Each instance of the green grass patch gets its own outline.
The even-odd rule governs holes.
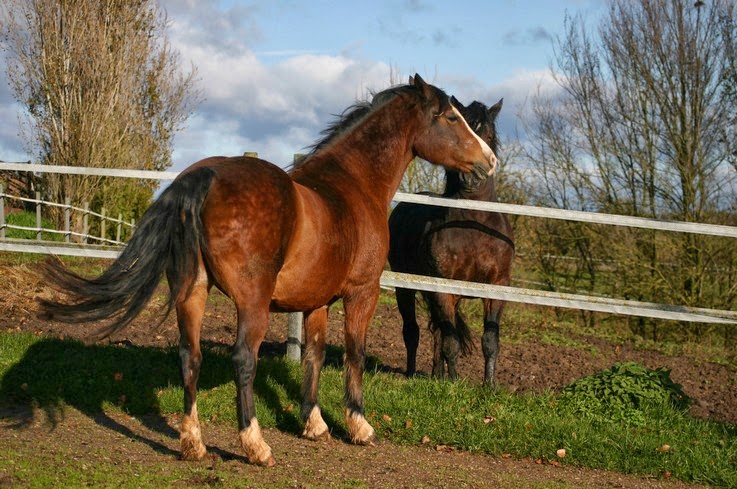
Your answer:
[[[7,225],[20,226],[30,228],[36,228],[37,224],[36,214],[32,212],[23,211],[25,212],[16,212],[8,214],[5,218]],[[37,238],[37,232],[29,230],[15,229],[10,227],[6,229],[6,238],[33,240]],[[42,230],[41,237],[42,240],[51,241],[63,241],[64,237],[63,234],[44,232]],[[53,225],[49,220],[42,218],[41,229],[55,229]]]
[[[490,390],[465,382],[441,382],[426,378],[407,379],[375,371],[371,366],[364,377],[366,415],[380,436],[394,443],[416,445],[429,438],[431,444],[499,456],[507,454],[522,458],[557,460],[561,463],[657,477],[668,471],[681,480],[727,486],[737,486],[737,430],[734,425],[693,419],[672,403],[640,403],[641,418],[635,424],[610,416],[584,416],[571,404],[551,393],[542,395],[522,395]],[[38,406],[53,415],[69,404],[88,414],[115,408],[128,413],[164,416],[182,411],[177,350],[124,346],[90,346],[74,341],[42,338],[27,334],[0,333],[0,402],[14,404],[14,413]],[[262,357],[255,386],[259,423],[298,435],[301,374],[300,366],[280,358]],[[235,425],[234,383],[228,348],[205,348],[198,407],[205,423],[223,422]],[[344,438],[343,373],[339,365],[340,349],[331,349],[321,380],[320,396],[324,417],[336,436]],[[637,378],[635,391],[645,398],[645,380]],[[654,375],[644,370],[638,373],[651,381],[664,378],[661,372]],[[600,377],[587,382],[601,386],[612,380]],[[566,458],[557,459],[556,450],[566,449]]]

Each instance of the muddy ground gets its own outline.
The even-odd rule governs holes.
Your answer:
[[[364,481],[367,487],[492,487],[502,480],[519,480],[521,487],[533,487],[545,481],[557,481],[577,487],[685,487],[680,483],[667,479],[644,479],[602,471],[586,470],[525,460],[502,459],[455,451],[448,453],[425,446],[399,448],[384,442],[372,448],[354,447],[337,439],[324,444],[306,442],[294,434],[270,430],[267,434],[278,460],[286,460],[265,475],[275,481],[294,480],[294,487],[309,487],[310,483],[324,486],[345,479]],[[497,382],[505,388],[517,392],[541,392],[560,389],[574,380],[601,370],[621,361],[635,361],[651,368],[665,367],[672,370],[671,376],[694,401],[690,412],[695,416],[737,424],[737,371],[724,362],[714,363],[700,348],[688,348],[673,356],[639,348],[631,341],[614,341],[591,335],[575,334],[560,326],[553,311],[531,314],[525,305],[509,304],[502,322],[502,347],[497,370]],[[72,337],[90,341],[95,326],[61,323],[39,319],[34,298],[53,294],[36,274],[34,265],[0,266],[0,331],[25,331],[57,337]],[[20,430],[3,421],[0,414],[0,445],[9,439],[1,433],[12,429],[15,443],[33,443],[42,440],[46,450],[62,450],[69,444],[81,444],[87,449],[117,443],[120,433],[80,413],[70,415],[64,421],[88,427],[75,435],[57,427],[56,436],[49,438],[43,421],[37,421]],[[377,309],[368,337],[367,354],[377,358],[381,369],[403,375],[405,357],[399,316],[394,305],[382,302]],[[157,439],[156,443],[128,443],[124,456],[145,466],[151,456],[167,458],[177,464],[176,416],[156,434],[144,423],[121,416],[133,439]],[[144,314],[124,330],[103,341],[115,343],[123,342],[141,346],[169,346],[179,342],[175,320],[172,316],[156,328],[151,327],[151,315]],[[264,470],[243,465],[231,426],[207,425],[208,448],[217,447],[201,464],[213,464],[239,471]],[[203,329],[203,340],[231,345],[234,333],[234,308],[228,299],[221,295],[209,302]],[[286,348],[287,331],[285,315],[275,313],[261,354],[282,354]],[[472,355],[460,361],[460,376],[480,383],[483,375],[482,355],[478,345]],[[418,372],[426,376],[431,370],[431,336],[423,329],[418,357]],[[342,347],[342,309],[331,308],[328,343]],[[317,466],[328,451],[335,462],[329,475]],[[15,474],[0,474],[0,487],[23,482]],[[546,332],[557,338],[565,337],[567,341],[546,341]],[[735,352],[731,352],[728,364],[735,365]],[[311,473],[314,479],[303,480],[304,473]]]

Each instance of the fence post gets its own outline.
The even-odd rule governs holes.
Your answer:
[[[89,203],[85,202],[83,206],[84,207],[83,222],[83,243],[86,244],[88,243],[89,227]]]
[[[122,219],[122,213],[119,213],[118,217],[118,221],[116,235],[116,242],[120,244],[121,239]]]
[[[258,152],[244,152],[243,156],[246,157],[258,158]]]
[[[100,216],[101,214],[100,221],[100,237],[102,241],[103,245],[106,234],[106,211],[104,207],[102,207],[101,209]]]
[[[65,197],[65,230],[64,241],[68,243],[71,241],[71,201],[69,197]]]
[[[5,219],[4,202],[5,196],[4,192],[4,188],[2,184],[0,184],[0,238],[4,239],[6,236],[6,224]]]
[[[41,233],[42,223],[41,196],[41,192],[36,192],[36,218],[37,236],[37,240],[42,241],[42,231]]]
[[[301,359],[301,348],[303,324],[303,312],[294,312],[288,314],[288,330],[287,351],[286,355],[288,360],[299,362]]]

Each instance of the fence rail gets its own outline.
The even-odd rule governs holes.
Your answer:
[[[127,228],[132,232],[135,228],[135,220],[128,222],[123,220],[122,215],[119,214],[117,218],[106,215],[104,207],[99,214],[89,209],[89,204],[85,203],[83,208],[74,206],[68,201],[63,204],[43,200],[37,191],[35,199],[11,195],[5,192],[4,187],[0,182],[0,239],[6,238],[7,230],[13,230],[35,232],[37,241],[42,241],[43,233],[63,235],[65,242],[70,243],[72,237],[80,238],[81,242],[85,244],[90,240],[100,243],[123,245],[121,238],[123,229]],[[35,227],[7,223],[5,212],[5,200],[12,200],[25,203],[35,204],[36,214],[36,223]],[[64,229],[60,230],[42,226],[42,206],[62,208],[64,212]],[[83,232],[76,232],[71,229],[72,212],[82,213]],[[90,234],[89,217],[97,218],[100,225],[99,236]],[[115,239],[106,238],[106,223],[112,223],[116,228]]]
[[[628,315],[670,320],[727,324],[737,324],[737,312],[652,303],[511,287],[506,287],[396,273],[385,271],[381,278],[381,286],[399,287],[440,292],[448,292],[470,297],[481,297],[546,306],[568,308],[622,315]],[[598,224],[634,227],[639,228],[737,238],[737,227],[641,218],[618,215],[566,210],[500,203],[449,199],[397,192],[393,200],[397,202],[406,202],[507,213],[532,217],[559,219]],[[166,181],[175,179],[179,172],[162,172],[131,170],[69,167],[19,163],[0,163],[0,170],[47,172],[152,179]],[[120,251],[72,247],[49,244],[26,244],[5,241],[0,242],[0,251],[19,251],[107,258],[115,258]],[[290,344],[294,343],[294,330],[290,327]]]

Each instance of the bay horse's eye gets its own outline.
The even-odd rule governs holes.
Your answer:
[[[454,123],[458,121],[458,118],[456,114],[454,113],[450,113],[450,114],[446,116],[446,118],[449,122]]]

